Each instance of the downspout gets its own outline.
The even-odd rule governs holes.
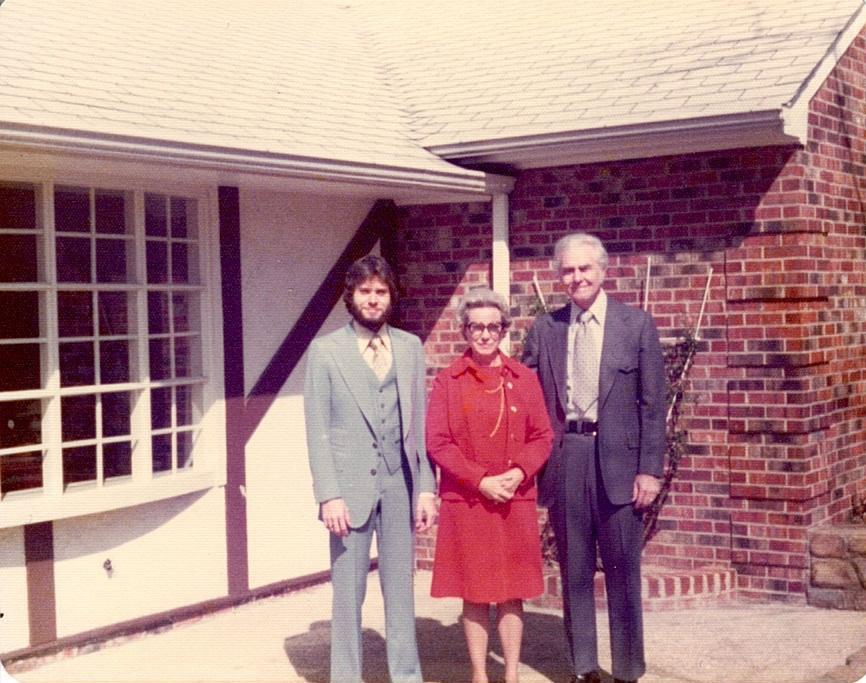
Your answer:
[[[491,174],[486,174],[485,179],[487,187],[491,197],[492,211],[492,261],[491,288],[504,297],[510,308],[510,261],[509,238],[509,194],[514,187],[515,179],[510,177]],[[504,353],[510,354],[510,340],[507,336],[502,340],[501,348]]]

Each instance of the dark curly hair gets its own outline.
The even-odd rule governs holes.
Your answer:
[[[343,298],[348,310],[352,311],[353,296],[356,288],[371,277],[377,278],[387,285],[390,293],[391,305],[395,307],[397,299],[397,291],[396,282],[392,268],[385,259],[380,256],[370,254],[356,261],[350,266],[346,274]]]

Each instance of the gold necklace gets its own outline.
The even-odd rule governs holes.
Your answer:
[[[505,402],[504,379],[500,374],[498,386],[492,389],[484,389],[484,393],[492,394],[498,392],[500,393],[500,401],[499,412],[496,423],[492,431],[488,436],[489,439],[494,436],[500,427],[505,410]]]

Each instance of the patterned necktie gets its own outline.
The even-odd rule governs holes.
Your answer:
[[[588,330],[588,324],[593,315],[588,311],[581,311],[575,336],[574,345],[572,384],[572,393],[574,406],[582,417],[598,398],[599,361],[597,351],[595,347],[595,335]]]
[[[387,355],[382,338],[377,335],[370,340],[369,345],[372,350],[372,356],[370,365],[380,382],[383,381],[389,369],[389,365]]]

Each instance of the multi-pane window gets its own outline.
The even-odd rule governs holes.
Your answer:
[[[46,489],[59,491],[72,486],[101,485],[133,479],[137,481],[192,468],[201,423],[204,379],[202,365],[200,251],[196,200],[188,197],[105,188],[0,182],[0,497],[21,490]]]
[[[47,349],[45,309],[48,293],[37,284],[44,269],[44,234],[38,216],[39,193],[30,185],[0,185],[0,455],[0,493],[43,487],[42,463],[44,456],[42,427],[46,401],[43,393],[45,386]]]
[[[200,303],[197,248],[195,223],[192,219],[190,202],[182,198],[147,193],[145,197],[146,274],[147,284],[147,332],[149,359],[149,374],[153,384],[150,390],[152,468],[155,473],[192,466],[192,449],[201,415],[201,386],[189,383],[190,378],[201,377]]]

